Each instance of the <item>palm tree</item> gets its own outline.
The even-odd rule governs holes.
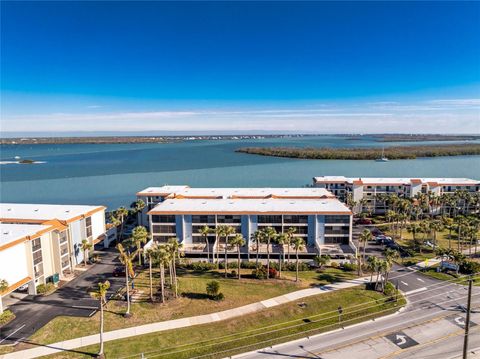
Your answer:
[[[412,223],[408,226],[407,227],[407,231],[412,234],[412,238],[413,242],[415,248],[420,250],[420,254],[422,253],[421,246],[418,241],[417,232],[418,234],[421,230],[421,227],[416,223]]]
[[[152,302],[154,301],[153,294],[153,287],[152,268],[152,264],[154,255],[154,247],[152,246],[144,251],[145,255],[148,257],[149,267],[149,280],[150,294],[150,298]]]
[[[436,248],[437,244],[437,232],[442,231],[444,227],[443,226],[441,221],[437,220],[432,220],[429,226],[429,228],[432,233],[433,237],[433,241],[434,249]]]
[[[288,235],[285,233],[279,233],[276,238],[276,242],[280,245],[281,251],[280,253],[279,251],[279,277],[281,277],[282,273],[282,257],[284,254],[284,244],[288,243],[289,239],[288,240]]]
[[[261,230],[262,234],[262,239],[267,245],[267,279],[269,279],[270,259],[270,246],[273,239],[274,241],[277,235],[277,234],[276,230],[272,227],[266,227]]]
[[[254,232],[251,237],[254,242],[255,240],[256,246],[256,267],[258,267],[259,257],[259,246],[262,239],[262,232],[259,230],[258,230]]]
[[[210,262],[210,249],[208,235],[212,233],[213,230],[209,227],[206,225],[201,228],[200,227],[199,234],[200,234],[204,237],[207,249],[207,261]]]
[[[162,303],[165,303],[165,265],[168,265],[170,263],[171,257],[170,251],[167,249],[167,245],[163,244],[164,245],[156,245],[154,251],[156,260],[159,265],[160,271],[160,279],[161,299]]]
[[[9,286],[8,282],[4,279],[0,279],[0,299],[1,301],[1,297],[2,293],[6,291]],[[0,314],[4,313],[3,312],[3,307],[0,302]]]
[[[299,261],[298,252],[304,248],[304,240],[300,237],[294,237],[293,242],[293,247],[295,251],[296,261],[296,277],[295,281],[298,282]]]
[[[297,230],[295,227],[289,227],[285,233],[287,236],[287,242],[286,240],[287,248],[287,261],[290,262],[290,247],[292,243],[293,237]]]
[[[359,240],[360,243],[362,243],[363,249],[363,255],[362,262],[365,263],[365,259],[367,243],[372,240],[372,235],[370,231],[371,230],[365,229],[364,230],[361,234]]]
[[[88,256],[90,249],[92,249],[93,245],[86,239],[83,239],[81,244],[81,248],[83,252],[83,257],[84,265],[86,268],[87,264]]]
[[[90,296],[95,299],[99,299],[100,313],[100,348],[97,357],[104,357],[104,343],[103,339],[104,325],[104,312],[103,308],[106,303],[106,296],[107,292],[110,287],[109,280],[104,282],[99,282],[96,289],[90,292]]]
[[[142,244],[146,244],[148,237],[148,233],[145,227],[141,226],[136,226],[138,227],[135,227],[132,233],[132,237],[133,241],[134,242],[137,249],[138,255],[138,263],[140,267],[142,265],[141,260],[142,256],[140,254],[142,251]]]
[[[454,221],[453,219],[449,217],[443,216],[442,218],[443,226],[449,230],[448,241],[449,249],[451,249],[452,230],[454,229]]]
[[[121,226],[119,238],[120,242],[123,238],[124,224],[125,220],[129,213],[129,212],[124,206],[120,207],[115,211],[115,215],[116,217],[119,221]]]
[[[183,246],[179,242],[178,238],[174,237],[168,240],[168,248],[170,248],[173,273],[173,279],[175,291],[175,297],[179,297],[178,296],[176,269],[176,259],[180,259],[180,254],[179,249]]]
[[[228,274],[228,241],[229,237],[235,233],[235,229],[232,227],[225,225],[221,225],[217,227],[217,232],[220,238],[224,238],[225,239],[224,250],[224,255],[225,261],[224,270],[225,278],[227,278]]]
[[[130,207],[137,216],[137,222],[139,225],[143,225],[142,221],[141,220],[141,213],[146,206],[145,202],[141,199],[138,199],[130,205]]]
[[[241,234],[236,234],[236,235],[230,238],[229,240],[229,244],[237,247],[237,251],[238,257],[237,261],[238,275],[238,279],[242,278],[241,277],[240,268],[241,270],[241,247],[245,245],[246,242]]]
[[[126,316],[130,316],[130,304],[129,281],[129,277],[134,278],[133,264],[133,260],[135,256],[135,253],[131,254],[127,251],[125,249],[121,243],[117,244],[117,249],[120,253],[119,257],[120,261],[125,267],[125,280],[126,284],[127,306],[127,310],[125,314]]]
[[[371,274],[370,283],[372,283],[373,277],[373,273],[377,271],[378,263],[378,258],[374,256],[369,256],[366,261],[368,270],[372,273]]]
[[[225,238],[225,246],[226,244],[226,239],[227,235],[226,234],[226,230],[227,226],[225,225],[218,225],[215,229],[216,237],[217,235],[216,248],[216,255],[217,271],[219,268],[219,245],[222,238]]]

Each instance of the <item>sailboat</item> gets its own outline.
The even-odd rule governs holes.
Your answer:
[[[384,152],[384,148],[382,148],[382,154],[380,158],[376,159],[377,162],[388,162],[389,160],[386,156],[385,158]]]

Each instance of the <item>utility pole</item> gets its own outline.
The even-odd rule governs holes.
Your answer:
[[[470,323],[471,300],[472,292],[472,283],[473,281],[471,275],[469,279],[468,292],[467,307],[466,311],[465,332],[464,340],[463,353],[463,359],[467,359],[468,345],[468,339]]]

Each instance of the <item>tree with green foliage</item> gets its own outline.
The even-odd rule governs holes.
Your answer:
[[[267,251],[267,279],[269,279],[270,265],[270,250],[271,242],[275,240],[277,234],[276,230],[272,227],[266,227],[260,230],[262,234],[261,238],[264,243],[266,243]]]
[[[85,268],[87,265],[88,258],[89,252],[93,247],[93,246],[87,239],[83,239],[81,244],[81,248],[83,253],[83,259]]]
[[[299,237],[294,237],[293,242],[293,247],[295,251],[296,261],[296,276],[295,281],[298,282],[299,264],[299,259],[298,252],[304,248],[304,242],[303,238]]]
[[[255,242],[256,248],[256,267],[258,267],[259,263],[259,254],[260,244],[262,236],[262,232],[261,234],[260,230],[257,230],[251,235],[251,239]]]
[[[365,263],[366,249],[368,242],[372,240],[372,235],[369,229],[364,229],[359,238],[359,243],[361,243],[363,248],[362,261],[364,263]]]
[[[213,298],[215,298],[219,295],[220,291],[220,283],[214,279],[206,284],[206,291],[209,296]]]
[[[290,247],[291,247],[294,235],[296,233],[297,229],[294,227],[289,227],[285,232],[285,233],[287,236],[286,245],[287,243],[287,262],[290,262]]]
[[[110,286],[109,280],[104,282],[99,282],[96,289],[90,292],[90,296],[95,299],[99,300],[100,314],[100,347],[98,352],[97,357],[104,357],[104,342],[103,338],[104,328],[104,306],[106,303],[106,295]]]
[[[138,257],[138,263],[140,267],[142,264],[142,260],[141,262],[142,257],[141,252],[142,254],[142,244],[146,244],[148,237],[148,232],[145,227],[141,226],[138,226],[133,229],[132,234],[132,241],[134,242],[137,249]]]
[[[323,270],[323,266],[328,265],[329,261],[330,263],[331,257],[328,255],[318,255],[314,257],[314,261],[319,268]]]
[[[182,245],[177,237],[173,237],[168,240],[167,248],[169,249],[171,256],[172,269],[174,288],[175,297],[177,298],[178,296],[178,285],[176,271],[176,260],[181,258],[180,257],[180,250],[182,247]]]
[[[237,250],[237,259],[238,279],[242,278],[241,277],[241,247],[245,245],[246,242],[241,234],[235,234],[234,236],[229,239],[229,244],[233,246],[236,246]]]
[[[115,216],[118,220],[120,224],[121,227],[119,237],[118,239],[121,240],[119,241],[123,240],[124,226],[125,221],[129,213],[129,212],[124,206],[120,207],[115,211]]]
[[[199,234],[203,236],[206,244],[207,252],[207,261],[210,262],[210,251],[209,234],[213,233],[213,229],[206,225],[199,229]]]
[[[130,308],[131,306],[130,301],[129,282],[129,278],[134,278],[133,261],[136,255],[134,252],[133,254],[128,252],[121,243],[117,244],[117,249],[119,252],[119,257],[120,261],[125,267],[125,281],[126,287],[127,305],[127,309],[125,315],[128,316],[130,315]]]

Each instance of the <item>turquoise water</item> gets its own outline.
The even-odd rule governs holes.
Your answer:
[[[167,184],[187,184],[191,186],[216,186],[220,187],[237,186],[251,187],[256,186],[301,186],[311,183],[312,177],[321,175],[417,177],[461,177],[480,178],[480,156],[467,156],[409,160],[400,160],[383,163],[372,161],[304,160],[269,157],[235,153],[235,149],[244,146],[268,146],[272,145],[334,147],[363,147],[378,146],[380,155],[382,146],[405,145],[410,143],[381,143],[367,137],[354,141],[335,136],[226,141],[188,141],[180,143],[162,144],[68,145],[5,145],[1,147],[0,161],[13,160],[15,156],[47,162],[43,164],[31,165],[8,164],[0,166],[0,177],[1,181],[0,198],[3,202],[96,204],[106,205],[111,208],[128,204],[134,200],[136,192],[146,187]]]

